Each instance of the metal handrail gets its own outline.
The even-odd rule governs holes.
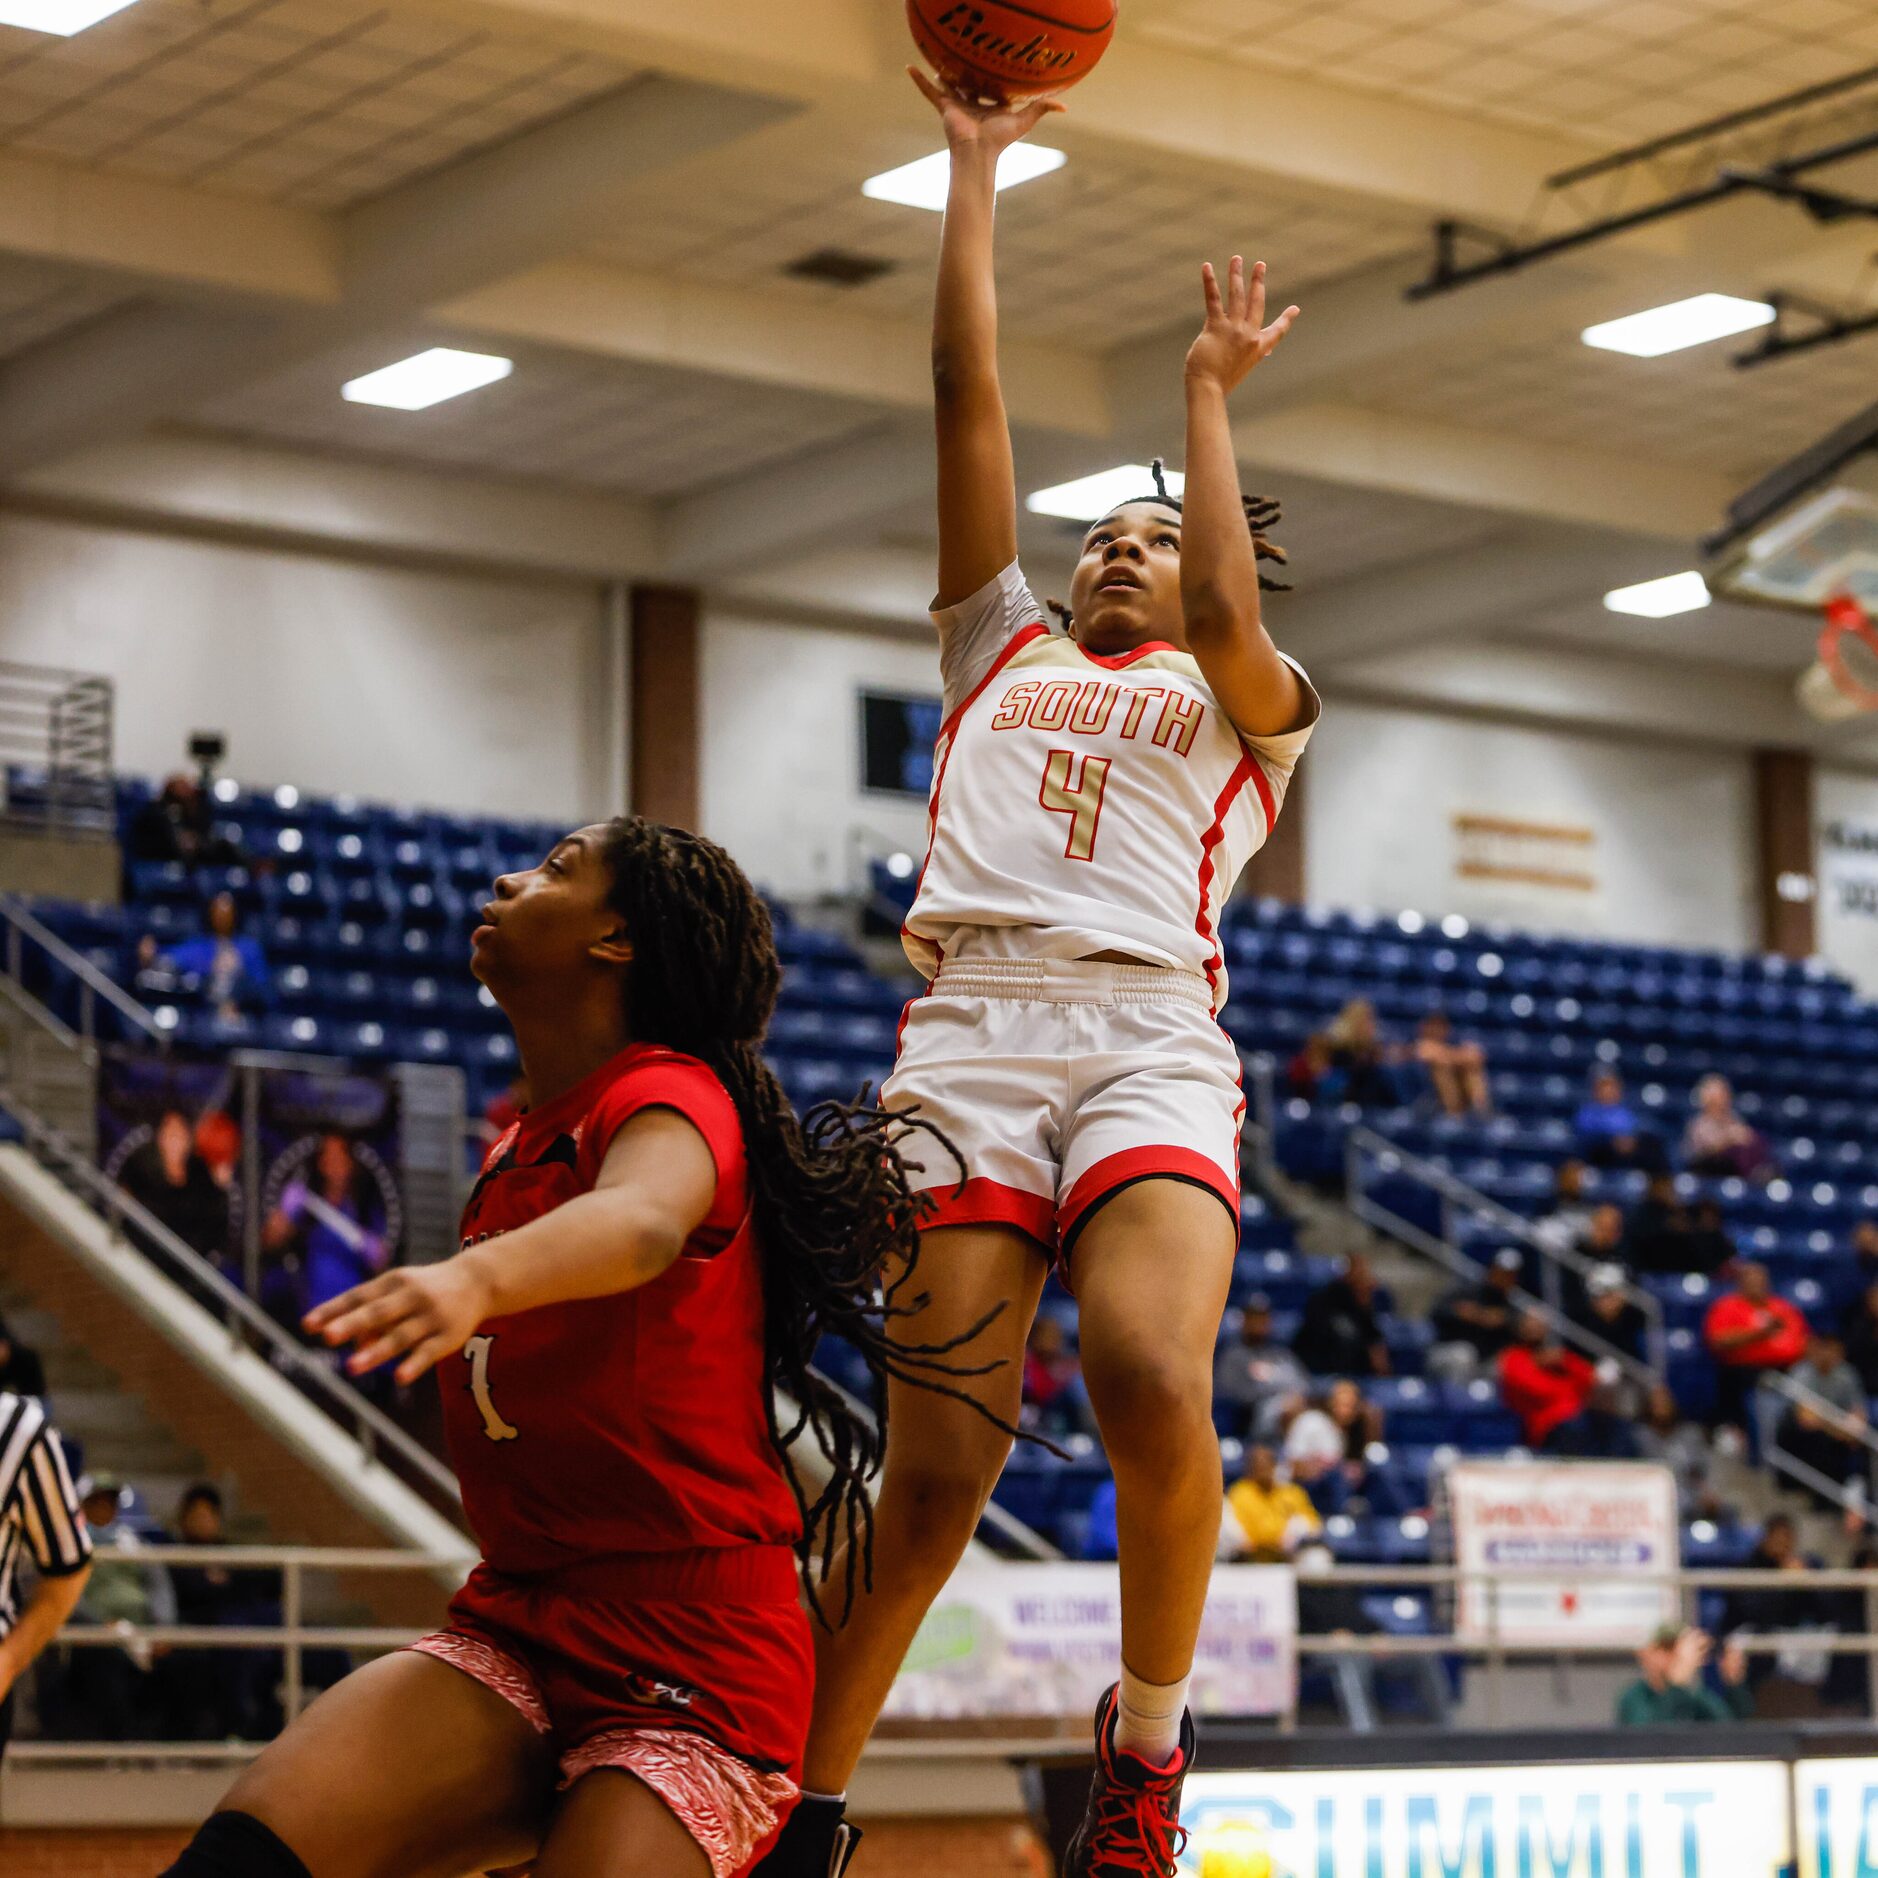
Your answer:
[[[1865,1420],[1844,1414],[1835,1405],[1782,1372],[1768,1372],[1758,1383],[1760,1397],[1782,1396],[1794,1407],[1804,1408],[1846,1435],[1865,1450],[1864,1489],[1856,1490],[1847,1482],[1834,1481],[1780,1446],[1778,1421],[1770,1415],[1762,1427],[1762,1450],[1770,1466],[1849,1511],[1868,1512],[1873,1501],[1872,1484],[1878,1477],[1878,1435]]]
[[[157,1247],[166,1263],[215,1300],[211,1307],[233,1338],[251,1337],[264,1346],[272,1364],[302,1387],[348,1431],[369,1463],[382,1460],[381,1449],[393,1455],[459,1520],[461,1504],[455,1477],[446,1466],[327,1365],[322,1356],[288,1335],[208,1260],[168,1228],[6,1089],[0,1086],[0,1110],[18,1123],[35,1153],[60,1177],[81,1190],[80,1196],[119,1240]],[[124,1231],[127,1224],[134,1229],[136,1240]]]
[[[1582,1278],[1598,1264],[1574,1249],[1551,1244],[1531,1223],[1445,1170],[1395,1144],[1368,1126],[1352,1126],[1345,1138],[1348,1205],[1357,1216],[1420,1250],[1462,1277],[1480,1277],[1488,1267],[1458,1250],[1449,1231],[1437,1238],[1371,1197],[1364,1181],[1365,1156],[1389,1162],[1388,1172],[1400,1171],[1434,1190],[1443,1201],[1445,1227],[1448,1210],[1456,1207],[1479,1216],[1539,1254],[1550,1283],[1545,1298],[1517,1289],[1514,1296],[1526,1308],[1537,1310],[1561,1338],[1617,1363],[1638,1380],[1654,1384],[1665,1375],[1667,1345],[1666,1314],[1659,1298],[1626,1280],[1621,1293],[1644,1313],[1648,1359],[1642,1362],[1565,1316],[1556,1288],[1557,1267],[1564,1266]]]
[[[134,998],[105,973],[36,918],[17,898],[0,895],[0,921],[6,928],[5,970],[16,983],[21,982],[21,939],[34,942],[80,984],[81,1034],[87,1042],[95,1040],[95,1002],[101,1000],[166,1051],[172,1038],[150,1010]]]

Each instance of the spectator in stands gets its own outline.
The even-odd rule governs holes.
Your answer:
[[[1276,1453],[1269,1444],[1259,1443],[1248,1448],[1241,1477],[1226,1491],[1228,1520],[1221,1539],[1224,1556],[1264,1563],[1279,1563],[1290,1557],[1300,1545],[1321,1532],[1322,1520],[1303,1487],[1281,1474]]]
[[[153,936],[146,935],[139,945],[137,988],[157,995],[194,991],[223,1018],[233,1021],[245,1009],[264,1009],[272,999],[272,983],[267,958],[258,941],[241,933],[239,909],[231,893],[220,892],[208,904],[205,932],[162,951]]]
[[[1642,1457],[1642,1444],[1631,1410],[1620,1367],[1607,1358],[1596,1366],[1591,1390],[1577,1414],[1553,1428],[1543,1442],[1543,1452],[1567,1458],[1610,1460],[1634,1460]]]
[[[1594,1208],[1587,1196],[1589,1169],[1584,1161],[1574,1158],[1566,1161],[1557,1168],[1551,1210],[1534,1225],[1544,1244],[1556,1250],[1575,1248],[1589,1231]]]
[[[1731,1084],[1720,1074],[1709,1074],[1697,1084],[1693,1097],[1695,1108],[1683,1135],[1682,1156],[1687,1171],[1707,1177],[1766,1180],[1778,1171],[1765,1138],[1736,1112]]]
[[[1713,1651],[1713,1640],[1701,1629],[1664,1624],[1638,1653],[1640,1676],[1619,1694],[1615,1716],[1619,1726],[1680,1726],[1744,1720],[1752,1713],[1753,1701],[1747,1683],[1747,1659],[1739,1643],[1725,1643],[1718,1664],[1720,1692],[1704,1683],[1703,1672]]]
[[[102,1472],[80,1483],[81,1507],[94,1551],[94,1568],[76,1609],[81,1622],[142,1627],[174,1624],[178,1615],[174,1587],[164,1567],[136,1560],[145,1537],[127,1516],[132,1497],[117,1476]],[[156,1649],[138,1637],[119,1647],[90,1647],[72,1651],[63,1686],[69,1730],[86,1739],[125,1740],[141,1738],[161,1709],[155,1676]]]
[[[1841,1337],[1848,1360],[1858,1374],[1867,1397],[1878,1394],[1878,1281],[1866,1288],[1845,1312],[1841,1325]],[[7,1386],[0,1377],[0,1387]]]
[[[1390,1374],[1390,1359],[1375,1306],[1376,1284],[1367,1260],[1360,1254],[1350,1254],[1339,1275],[1308,1295],[1292,1346],[1309,1372],[1327,1376],[1378,1376]]]
[[[1060,1320],[1041,1313],[1033,1322],[1026,1346],[1022,1384],[1025,1425],[1053,1433],[1093,1432],[1094,1420],[1078,1357]]]
[[[1644,1357],[1649,1321],[1642,1307],[1628,1295],[1628,1278],[1622,1266],[1612,1261],[1595,1265],[1584,1279],[1582,1302],[1570,1312],[1573,1321],[1621,1354],[1641,1361]]]
[[[1381,1438],[1381,1413],[1364,1399],[1355,1381],[1345,1378],[1337,1380],[1324,1395],[1299,1411],[1285,1431],[1283,1456],[1291,1477],[1305,1487],[1315,1505],[1327,1515],[1341,1511],[1352,1496],[1361,1492],[1368,1478],[1368,1448]]]
[[[1221,1344],[1215,1363],[1214,1399],[1231,1414],[1236,1432],[1243,1438],[1270,1439],[1286,1404],[1302,1400],[1309,1390],[1309,1377],[1296,1353],[1273,1337],[1271,1302],[1264,1294],[1254,1294],[1245,1301],[1236,1339]]]
[[[127,829],[125,857],[130,862],[180,863],[192,867],[200,864],[237,865],[244,858],[234,843],[214,833],[212,803],[196,779],[183,772],[169,776],[159,794],[135,813]]]
[[[1395,1107],[1403,1098],[1393,1064],[1395,1054],[1380,1031],[1374,1006],[1368,999],[1358,998],[1347,1003],[1325,1033],[1332,1070],[1321,1091],[1328,1099],[1369,1107]]]
[[[221,1259],[229,1249],[230,1188],[217,1178],[196,1148],[191,1124],[180,1110],[170,1107],[160,1114],[149,1140],[128,1155],[119,1177],[124,1190],[189,1247],[211,1258]]]
[[[4,1319],[0,1317],[0,1392],[22,1397],[43,1399],[47,1393],[44,1369],[38,1353],[15,1336]]]
[[[1526,1311],[1515,1324],[1515,1340],[1499,1358],[1500,1393],[1505,1406],[1520,1419],[1525,1446],[1539,1450],[1553,1429],[1577,1415],[1588,1400],[1596,1377],[1593,1365],[1584,1357],[1565,1348],[1538,1311]]]
[[[1778,1511],[1766,1518],[1760,1538],[1742,1566],[1748,1570],[1794,1574],[1792,1589],[1759,1586],[1729,1593],[1725,1601],[1724,1635],[1740,1631],[1772,1633],[1821,1628],[1832,1607],[1827,1600],[1798,1582],[1811,1572],[1811,1563],[1799,1549],[1796,1526],[1790,1514]],[[1750,1659],[1749,1682],[1755,1686],[1774,1674],[1781,1664],[1775,1656],[1757,1655]]]
[[[1752,1395],[1766,1373],[1787,1370],[1800,1360],[1806,1349],[1809,1327],[1796,1305],[1773,1294],[1766,1266],[1749,1260],[1738,1267],[1737,1288],[1715,1298],[1704,1320],[1704,1340],[1718,1368],[1718,1418],[1721,1423],[1746,1430]]]
[[[1728,1515],[1713,1481],[1714,1453],[1707,1433],[1699,1423],[1684,1416],[1672,1390],[1663,1382],[1652,1385],[1637,1433],[1642,1457],[1668,1465],[1677,1480],[1680,1517],[1685,1521],[1697,1518],[1723,1519]]]
[[[1115,1481],[1112,1475],[1099,1483],[1090,1501],[1079,1555],[1085,1560],[1114,1562],[1119,1556],[1117,1497]]]
[[[1878,1219],[1865,1219],[1855,1228],[1852,1237],[1852,1251],[1859,1271],[1862,1284],[1867,1287],[1878,1283]]]
[[[1738,1257],[1735,1243],[1727,1228],[1719,1202],[1711,1198],[1697,1200],[1690,1214],[1690,1230],[1684,1255],[1690,1262],[1687,1269],[1715,1278],[1727,1271]]]
[[[1843,1343],[1835,1334],[1821,1331],[1812,1335],[1804,1358],[1787,1372],[1790,1383],[1810,1399],[1787,1402],[1776,1435],[1778,1445],[1796,1460],[1852,1494],[1845,1507],[1849,1531],[1863,1529],[1864,1480],[1869,1467],[1863,1438],[1868,1420],[1866,1392],[1858,1373],[1847,1360]],[[1843,1504],[1815,1488],[1809,1489],[1818,1505]]]
[[[1480,1279],[1454,1287],[1436,1305],[1431,1318],[1436,1340],[1424,1363],[1428,1374],[1443,1380],[1465,1382],[1488,1371],[1513,1338],[1519,1308],[1515,1296],[1525,1264],[1519,1250],[1507,1246],[1496,1253]]]
[[[358,1158],[351,1140],[340,1130],[326,1130],[319,1138],[310,1178],[294,1180],[285,1187],[264,1231],[263,1244],[285,1267],[298,1273],[299,1311],[310,1310],[384,1270],[390,1262],[384,1203],[375,1180]]]
[[[273,1653],[264,1650],[176,1650],[164,1662],[173,1733],[184,1739],[266,1738],[277,1718],[270,1714]],[[172,1567],[171,1572],[179,1623],[205,1628],[278,1622],[279,1608],[273,1573],[208,1564]],[[187,1488],[178,1506],[177,1541],[191,1546],[216,1547],[228,1545],[222,1496],[212,1483],[199,1482]]]
[[[1579,1107],[1575,1123],[1580,1157],[1595,1166],[1607,1168],[1657,1168],[1665,1163],[1661,1139],[1645,1128],[1625,1095],[1622,1079],[1616,1070],[1604,1066],[1593,1075],[1587,1100]]]
[[[1651,1175],[1644,1195],[1622,1227],[1622,1243],[1629,1264],[1640,1273],[1673,1274],[1691,1270],[1697,1254],[1694,1247],[1692,1221],[1677,1189],[1675,1176],[1664,1169]]]
[[[1454,1039],[1450,1019],[1444,1011],[1430,1011],[1421,1019],[1412,1051],[1413,1060],[1421,1067],[1444,1113],[1452,1116],[1488,1114],[1492,1108],[1485,1053],[1478,1041]]]
[[[1326,1034],[1318,1032],[1310,1035],[1289,1062],[1286,1072],[1286,1081],[1289,1092],[1306,1100],[1315,1100],[1326,1088],[1334,1072],[1330,1041]]]

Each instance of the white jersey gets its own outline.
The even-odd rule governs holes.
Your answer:
[[[1105,658],[1050,630],[1017,564],[977,594],[933,616],[940,634],[945,716],[935,751],[926,864],[902,936],[910,960],[930,980],[965,929],[1022,928],[1009,942],[1039,958],[1076,959],[1107,952],[1205,975],[1217,1011],[1228,989],[1218,939],[1219,912],[1243,867],[1269,835],[1319,710],[1308,680],[1309,720],[1302,728],[1274,737],[1244,737],[1225,716],[1191,654],[1160,641]]]

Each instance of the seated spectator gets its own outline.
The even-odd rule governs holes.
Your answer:
[[[1650,1176],[1644,1197],[1636,1205],[1622,1231],[1626,1259],[1635,1271],[1657,1274],[1674,1274],[1690,1271],[1696,1258],[1691,1219],[1677,1190],[1675,1176],[1665,1170]]]
[[[1568,1349],[1555,1337],[1541,1313],[1527,1310],[1516,1323],[1515,1340],[1502,1354],[1498,1363],[1501,1398],[1506,1408],[1520,1418],[1525,1446],[1538,1450],[1555,1427],[1579,1414],[1589,1397],[1596,1377],[1593,1364],[1584,1357]]]
[[[245,1009],[266,1008],[272,1001],[272,982],[266,956],[258,941],[240,934],[240,911],[231,893],[218,893],[208,907],[205,933],[162,951],[152,935],[140,941],[136,987],[155,996],[195,991],[223,1017],[232,1020]]]
[[[1720,1204],[1711,1197],[1697,1201],[1690,1213],[1690,1230],[1684,1255],[1690,1262],[1687,1269],[1714,1278],[1726,1272],[1738,1257],[1735,1243],[1726,1226]]]
[[[1270,1439],[1285,1405],[1308,1394],[1309,1378],[1296,1353],[1273,1338],[1271,1303],[1262,1293],[1247,1298],[1236,1338],[1220,1346],[1215,1362],[1213,1399],[1230,1411],[1239,1436]]]
[[[1393,1052],[1381,1034],[1373,1003],[1360,997],[1348,1002],[1326,1031],[1331,1070],[1320,1092],[1329,1100],[1352,1103],[1360,1107],[1395,1107],[1402,1101],[1401,1089],[1392,1065]]]
[[[1310,1373],[1327,1376],[1382,1376],[1390,1373],[1390,1359],[1374,1304],[1376,1288],[1373,1272],[1360,1253],[1348,1256],[1340,1275],[1308,1295],[1292,1347]]]
[[[1431,1317],[1436,1340],[1425,1361],[1428,1373],[1444,1380],[1467,1382],[1486,1372],[1511,1341],[1519,1308],[1515,1299],[1525,1263],[1519,1251],[1508,1246],[1497,1252],[1481,1279],[1457,1286],[1437,1302]]]
[[[303,1313],[384,1270],[390,1262],[384,1203],[376,1182],[357,1158],[351,1141],[340,1131],[328,1130],[320,1138],[310,1178],[287,1184],[262,1236],[265,1248],[298,1276],[298,1311]]]
[[[1637,1433],[1642,1457],[1668,1465],[1677,1480],[1680,1517],[1685,1521],[1697,1518],[1722,1519],[1728,1517],[1713,1480],[1714,1452],[1706,1431],[1695,1421],[1685,1418],[1669,1385],[1660,1382],[1652,1386]]]
[[[1086,1560],[1115,1562],[1119,1554],[1117,1515],[1117,1489],[1112,1475],[1099,1483],[1091,1499],[1084,1528],[1080,1556]]]
[[[1841,1322],[1841,1338],[1847,1359],[1860,1377],[1861,1385],[1867,1397],[1878,1395],[1878,1282],[1873,1282],[1847,1309]],[[7,1386],[1,1376],[0,1387]]]
[[[1324,1091],[1332,1076],[1333,1066],[1330,1041],[1322,1032],[1311,1034],[1291,1059],[1286,1069],[1286,1081],[1289,1094],[1313,1101]]]
[[[1628,1295],[1628,1280],[1622,1266],[1611,1261],[1594,1266],[1584,1279],[1582,1300],[1569,1313],[1573,1321],[1625,1357],[1643,1360],[1649,1323],[1643,1308]]]
[[[1737,1288],[1714,1299],[1704,1320],[1703,1338],[1718,1368],[1718,1421],[1745,1430],[1752,1396],[1765,1374],[1790,1369],[1805,1353],[1809,1333],[1805,1318],[1794,1304],[1773,1294],[1766,1266],[1748,1260],[1738,1267]]]
[[[1766,1180],[1777,1171],[1766,1139],[1736,1112],[1732,1087],[1724,1076],[1709,1074],[1703,1078],[1694,1091],[1695,1111],[1685,1129],[1682,1146],[1683,1161],[1688,1171],[1707,1177]]]
[[[1739,1631],[1774,1633],[1829,1628],[1832,1606],[1828,1598],[1804,1588],[1804,1581],[1813,1565],[1799,1549],[1796,1526],[1790,1514],[1778,1511],[1766,1519],[1758,1542],[1742,1566],[1749,1571],[1791,1573],[1791,1589],[1758,1586],[1728,1593],[1725,1604],[1724,1635]],[[1758,1654],[1751,1658],[1748,1681],[1756,1686],[1783,1668],[1783,1658]]]
[[[1304,1488],[1281,1475],[1274,1450],[1269,1444],[1256,1444],[1247,1449],[1242,1476],[1227,1490],[1226,1499],[1230,1520],[1221,1545],[1226,1556],[1276,1564],[1290,1557],[1298,1546],[1321,1532],[1322,1522]]]
[[[1366,1485],[1368,1470],[1367,1450],[1381,1435],[1381,1414],[1364,1399],[1356,1383],[1346,1378],[1336,1381],[1322,1397],[1300,1410],[1285,1431],[1282,1456],[1292,1479],[1303,1485],[1320,1511],[1328,1515],[1338,1512]]]
[[[1600,1068],[1592,1077],[1589,1096],[1576,1113],[1575,1125],[1579,1156],[1596,1167],[1656,1169],[1666,1164],[1662,1143],[1654,1133],[1646,1129],[1625,1096],[1622,1079],[1613,1068]]]
[[[1642,1458],[1642,1446],[1618,1365],[1607,1359],[1596,1366],[1592,1389],[1578,1413],[1552,1429],[1542,1445],[1546,1454],[1566,1458],[1609,1460],[1633,1460]]]
[[[267,1739],[279,1725],[273,1690],[279,1654],[268,1650],[176,1650],[164,1662],[173,1734],[185,1739]],[[179,1623],[202,1628],[279,1623],[279,1603],[275,1573],[209,1564],[171,1567]],[[207,1547],[228,1545],[221,1493],[212,1483],[198,1482],[187,1489],[178,1505],[177,1543]]]
[[[1093,1420],[1079,1359],[1060,1320],[1042,1314],[1034,1320],[1026,1345],[1022,1383],[1025,1425],[1056,1434],[1092,1430]]]
[[[1725,1644],[1718,1664],[1720,1691],[1706,1685],[1702,1672],[1713,1650],[1713,1640],[1701,1629],[1664,1624],[1638,1653],[1640,1676],[1619,1694],[1615,1717],[1620,1726],[1685,1726],[1747,1719],[1754,1705],[1747,1683],[1747,1658],[1738,1642]]]
[[[190,1123],[179,1109],[169,1108],[159,1116],[150,1139],[127,1156],[119,1177],[124,1191],[188,1246],[210,1258],[221,1258],[230,1248],[230,1187],[217,1179],[196,1146]]]
[[[1432,1010],[1422,1018],[1412,1050],[1413,1060],[1421,1066],[1443,1111],[1450,1116],[1489,1114],[1491,1103],[1485,1054],[1479,1042],[1455,1040],[1447,1013]]]
[[[42,1362],[37,1352],[16,1337],[4,1320],[0,1318],[0,1392],[28,1397],[43,1398],[46,1394],[46,1380]]]
[[[81,1505],[97,1559],[76,1611],[79,1621],[96,1624],[167,1625],[176,1622],[177,1609],[173,1585],[164,1567],[136,1560],[145,1538],[124,1514],[132,1496],[116,1476],[101,1472],[80,1482]],[[136,1638],[122,1646],[73,1648],[63,1683],[68,1729],[80,1738],[120,1741],[144,1738],[161,1708],[154,1672],[156,1654],[151,1645]]]
[[[1866,1219],[1859,1223],[1852,1234],[1852,1253],[1857,1263],[1862,1285],[1868,1287],[1878,1283],[1878,1219]]]
[[[245,859],[234,843],[214,833],[212,803],[195,778],[179,772],[167,778],[160,793],[135,813],[126,832],[125,853],[126,861],[163,863],[237,865]]]
[[[1805,1357],[1787,1372],[1789,1381],[1812,1400],[1787,1401],[1776,1434],[1777,1445],[1793,1458],[1840,1487],[1853,1489],[1854,1501],[1846,1506],[1848,1530],[1862,1530],[1868,1458],[1863,1436],[1868,1420],[1866,1390],[1837,1335],[1816,1331],[1808,1344]],[[1818,1505],[1841,1504],[1817,1489],[1809,1489]]]
[[[1594,1208],[1587,1196],[1589,1170],[1585,1162],[1574,1158],[1564,1162],[1556,1169],[1552,1202],[1549,1211],[1535,1222],[1535,1230],[1546,1245],[1556,1251],[1575,1247],[1589,1231]]]

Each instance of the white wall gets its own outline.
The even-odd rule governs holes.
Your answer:
[[[701,811],[705,831],[724,844],[761,883],[779,892],[797,896],[848,890],[860,884],[857,834],[866,854],[898,847],[920,857],[925,847],[925,804],[861,791],[858,693],[864,688],[939,695],[936,644],[710,611],[705,617],[701,680]]]
[[[1314,905],[1462,913],[1470,918],[1659,943],[1746,949],[1758,943],[1753,878],[1750,769],[1747,756],[1658,741],[1609,739],[1340,701],[1333,697],[1306,759],[1307,887]],[[1587,864],[1600,883],[1593,893],[1458,878],[1452,818],[1458,811],[1592,829],[1597,837]]]
[[[1878,998],[1878,774],[1820,767],[1816,777],[1815,818],[1818,858],[1817,942],[1821,953],[1872,997]],[[1830,839],[1837,823],[1839,840]]]
[[[0,657],[105,674],[116,682],[118,766],[155,775],[182,766],[187,735],[198,728],[227,733],[229,772],[251,785],[292,782],[317,794],[346,792],[400,803],[565,820],[607,812],[603,636],[598,589],[417,571],[16,516],[0,517]]]

